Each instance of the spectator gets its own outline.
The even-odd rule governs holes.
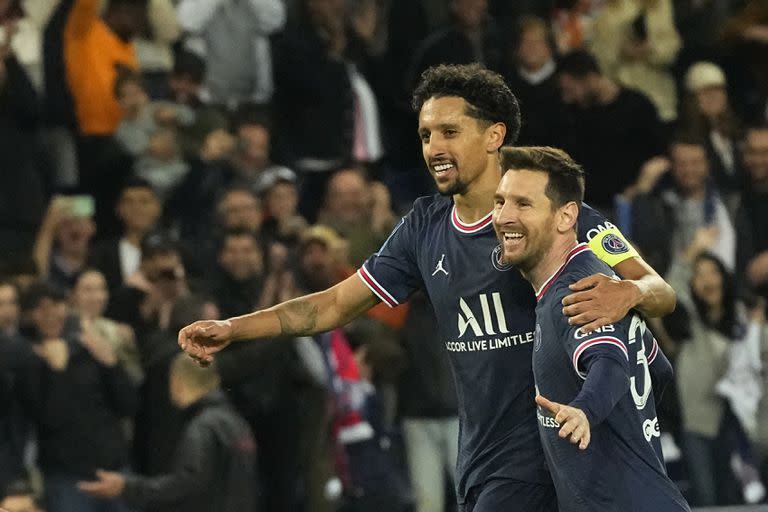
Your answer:
[[[89,259],[91,240],[97,229],[92,219],[94,202],[91,196],[67,197],[60,196],[54,198],[50,203],[36,240],[33,251],[33,255],[39,270],[39,276],[55,286],[67,291],[72,289],[79,274],[85,267]]]
[[[320,223],[331,227],[348,241],[348,253],[349,263],[357,267],[387,239],[396,219],[391,209],[389,192],[383,184],[376,182],[369,183],[359,169],[345,169],[334,173],[328,183],[324,205],[318,217]]]
[[[123,227],[121,237],[100,241],[93,249],[92,264],[102,272],[107,280],[109,290],[113,291],[117,289],[131,276],[139,269],[141,258],[141,244],[147,234],[155,228],[161,212],[161,203],[151,184],[143,179],[134,177],[125,181],[115,205],[115,209]]]
[[[677,90],[671,67],[681,46],[681,39],[674,25],[673,12],[673,0],[608,0],[595,19],[593,26],[593,37],[590,47],[605,74],[616,80],[626,87],[637,90],[647,96],[654,104],[663,123],[669,124],[677,120]]]
[[[428,36],[421,44],[413,56],[409,81],[412,86],[416,84],[423,71],[438,64],[469,64],[475,62],[481,63],[488,69],[499,71],[502,65],[498,30],[488,14],[488,0],[452,0],[450,4],[452,17],[452,22],[448,27],[439,29]]]
[[[735,439],[745,440],[743,426],[728,402],[722,398],[719,383],[726,374],[729,364],[729,351],[733,351],[734,343],[747,344],[745,323],[734,293],[734,283],[721,261],[705,251],[714,244],[716,233],[712,228],[699,230],[691,243],[673,264],[668,275],[669,282],[677,290],[680,304],[689,313],[688,337],[677,341],[681,343],[678,359],[676,377],[682,411],[684,450],[694,495],[692,500],[698,507],[737,503],[733,494],[734,476],[743,480],[743,484],[757,482],[756,470],[732,472],[732,454],[740,452],[734,444]],[[743,452],[752,452],[748,444],[740,456],[742,466],[755,464],[751,457],[744,457]],[[744,485],[744,498],[751,502],[751,491]]]
[[[16,18],[7,11],[12,6],[12,2],[4,2],[0,7],[0,22],[7,36],[0,46],[0,142],[0,168],[5,169],[0,175],[0,243],[7,258],[20,257],[28,254],[32,246],[36,230],[44,208],[43,183],[37,160],[36,132],[39,120],[38,100],[32,84],[16,57],[12,48],[16,23]]]
[[[254,233],[258,233],[261,227],[263,218],[262,205],[260,200],[250,188],[240,187],[233,187],[224,191],[221,195],[217,205],[217,211],[220,225],[224,230],[235,229],[244,229]]]
[[[47,285],[40,285],[30,291],[29,304],[35,329],[34,350],[38,357],[25,378],[24,395],[35,420],[39,442],[39,464],[45,478],[46,490],[46,511],[54,512],[124,511],[124,506],[117,500],[95,500],[79,492],[76,486],[78,480],[92,477],[97,468],[122,469],[129,461],[128,444],[123,431],[122,420],[133,415],[136,409],[136,390],[108,344],[99,338],[79,332],[67,332],[65,325],[67,309],[64,295]]]
[[[557,86],[556,64],[554,58],[553,37],[544,19],[526,15],[519,21],[519,31],[515,46],[508,59],[505,77],[510,87],[515,93],[521,106],[521,116],[522,124],[520,137],[517,142],[521,145],[558,145],[562,136],[563,107]]]
[[[184,409],[189,419],[175,456],[172,470],[166,474],[150,477],[101,470],[96,473],[97,480],[79,482],[78,487],[85,493],[103,499],[110,499],[122,496],[129,504],[141,507],[162,506],[164,511],[193,512],[199,511],[246,512],[260,510],[256,507],[258,492],[254,487],[255,443],[250,428],[231,406],[219,389],[220,380],[214,368],[201,368],[184,354],[178,354],[174,360],[171,369],[169,386],[171,398],[177,407]]]
[[[747,180],[742,192],[742,199],[737,217],[739,224],[739,240],[737,249],[741,253],[739,269],[746,271],[746,278],[750,286],[766,299],[768,296],[768,125],[760,125],[747,128],[743,149],[743,159]]]
[[[265,219],[262,228],[262,236],[267,243],[277,242],[286,246],[289,250],[295,248],[301,234],[307,225],[306,220],[298,214],[298,199],[297,176],[288,168],[276,168],[264,172],[261,176],[257,189],[264,203]]]
[[[114,91],[114,85],[120,68],[136,70],[138,66],[132,41],[146,19],[147,0],[109,0],[103,16],[99,16],[99,0],[75,0],[68,17],[64,35],[64,45],[68,84],[72,92],[80,133],[86,136],[109,136],[115,132],[122,116]]]
[[[185,160],[192,160],[197,158],[208,135],[218,130],[225,130],[228,126],[228,120],[222,111],[206,103],[203,88],[203,84],[205,73],[205,62],[195,54],[182,50],[177,55],[168,82],[169,95],[166,99],[178,105],[189,107],[195,112],[195,119],[193,124],[187,127],[181,126],[179,131],[181,147]]]
[[[181,182],[188,170],[187,164],[182,160],[178,139],[178,132],[181,127],[193,125],[195,113],[186,106],[156,101],[150,103],[138,73],[127,72],[118,76],[115,85],[115,93],[120,103],[123,113],[123,118],[114,136],[126,152],[137,159],[134,165],[136,174],[150,182],[161,197],[165,198]]]
[[[109,292],[103,274],[97,270],[87,269],[77,277],[71,296],[72,307],[80,322],[80,330],[84,336],[98,337],[110,346],[118,361],[133,380],[139,384],[143,378],[139,355],[133,331],[129,326],[115,322],[103,316],[109,300]]]
[[[734,226],[718,190],[712,181],[704,143],[701,139],[680,137],[670,145],[670,160],[655,157],[644,165],[637,183],[628,189],[628,195],[635,195],[632,210],[632,233],[639,247],[645,252],[654,256],[650,263],[660,272],[665,272],[670,263],[689,247],[700,228],[711,227],[716,233],[713,245],[707,248],[719,257],[730,271],[735,268],[736,246]],[[668,172],[672,173],[668,179],[661,179]]]
[[[400,335],[407,358],[407,366],[400,379],[399,409],[403,420],[402,426],[407,460],[415,501],[415,512],[441,512],[445,510],[445,474],[455,482],[455,472],[458,450],[457,442],[459,430],[458,406],[455,387],[447,355],[435,338],[435,316],[431,305],[425,296],[418,294],[409,299],[409,313]]]
[[[173,0],[148,0],[147,13],[147,25],[135,42],[137,61],[151,98],[159,98],[168,94],[168,76],[173,66],[174,58],[172,46],[179,38],[181,34],[181,29],[178,23]]]
[[[737,144],[741,137],[741,123],[730,105],[725,74],[718,66],[710,62],[697,62],[689,68],[685,78],[686,94],[684,112],[680,120],[680,130],[693,134],[706,140],[708,156],[712,164],[713,178],[726,196],[729,207],[734,204],[741,178],[738,166]]]
[[[17,288],[9,282],[0,281],[0,497],[8,488],[9,484],[25,475],[24,455],[30,436],[30,424],[29,419],[22,406],[20,384],[24,373],[28,370],[32,355],[27,342],[19,333],[20,313],[19,299]]]
[[[120,322],[130,325],[134,331],[141,351],[141,345],[154,330],[167,330],[171,324],[171,316],[175,302],[190,294],[186,277],[186,273],[177,244],[162,234],[154,234],[144,239],[141,248],[141,263],[138,271],[125,281],[125,285],[114,293],[106,316]]]
[[[343,0],[302,0],[303,17],[300,23],[286,31],[277,41],[275,47],[276,94],[275,99],[277,130],[282,142],[283,161],[289,161],[302,179],[300,207],[302,215],[312,223],[323,200],[316,190],[323,190],[331,172],[353,161],[367,165],[377,163],[383,155],[377,99],[373,92],[372,77],[367,74],[372,66],[371,46],[373,42],[378,13],[373,2],[366,3],[367,10],[350,11]]]
[[[587,194],[587,201],[593,206],[606,212],[612,217],[614,197],[637,178],[641,165],[652,157],[663,153],[665,147],[662,127],[654,106],[644,95],[622,86],[602,72],[593,56],[583,51],[576,51],[563,56],[558,63],[559,84],[563,101],[570,106],[571,119],[564,135],[563,147],[590,172],[591,179]]]
[[[285,8],[283,2],[278,0],[250,0],[243,2],[228,0],[181,0],[177,7],[178,21],[183,29],[198,38],[207,66],[206,86],[213,102],[233,108],[245,102],[268,103],[273,95],[272,60],[269,36],[281,29],[285,22]]]
[[[218,253],[218,261],[220,269],[218,277],[213,281],[212,292],[213,297],[223,317],[238,316],[254,310],[262,290],[263,281],[264,261],[262,250],[256,235],[251,231],[240,229],[226,232],[223,236]]]

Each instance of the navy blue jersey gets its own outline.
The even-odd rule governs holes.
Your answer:
[[[460,438],[457,466],[457,494],[462,502],[470,488],[495,477],[510,478],[533,483],[549,483],[550,479],[545,464],[537,428],[531,360],[535,323],[535,296],[530,285],[515,268],[500,263],[501,249],[492,227],[490,214],[472,225],[463,224],[456,213],[452,199],[437,195],[416,200],[412,210],[397,226],[379,251],[370,257],[358,271],[360,277],[380,299],[391,306],[404,302],[418,288],[426,290],[436,313],[439,338],[449,353],[459,401]],[[580,238],[585,241],[589,235],[599,244],[606,247],[613,258],[631,257],[636,253],[598,213],[585,206],[580,221]]]
[[[630,383],[627,393],[620,399],[604,421],[591,427],[591,442],[587,449],[582,451],[568,440],[559,437],[559,426],[551,414],[539,407],[537,414],[542,444],[557,492],[560,512],[602,511],[631,512],[661,512],[690,510],[677,488],[666,475],[660,444],[660,435],[649,368],[660,352],[656,341],[639,315],[631,314],[615,324],[610,324],[586,335],[577,326],[571,326],[562,311],[561,300],[570,293],[568,286],[582,278],[599,272],[612,275],[611,268],[598,259],[586,244],[580,244],[571,251],[565,264],[546,281],[537,295],[537,319],[533,358],[533,368],[537,390],[543,396],[558,403],[569,404],[578,395],[587,376],[585,363],[592,357],[610,357],[621,364]]]

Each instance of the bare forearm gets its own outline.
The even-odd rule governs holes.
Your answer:
[[[232,336],[234,341],[266,337],[287,336],[305,336],[328,331],[345,324],[361,314],[377,303],[376,297],[368,293],[358,294],[359,289],[350,291],[346,281],[325,291],[296,298],[277,305],[271,308],[231,319],[232,327]],[[351,279],[357,279],[354,275]]]
[[[676,295],[673,289],[659,276],[650,274],[632,281],[638,289],[639,293],[636,308],[648,317],[661,317],[674,311],[676,304]]]

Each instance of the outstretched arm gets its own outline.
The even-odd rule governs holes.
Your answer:
[[[213,359],[213,354],[219,351],[233,341],[282,336],[305,336],[327,331],[345,324],[374,306],[379,300],[363,282],[359,276],[355,274],[335,286],[323,291],[290,300],[267,309],[221,321],[198,321],[184,328],[179,332],[178,342],[181,348],[201,363],[210,363]]]

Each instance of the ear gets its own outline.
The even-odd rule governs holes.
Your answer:
[[[487,151],[493,153],[497,152],[504,143],[504,141],[506,134],[506,126],[501,122],[493,124],[487,128],[486,133],[488,134],[487,147]]]
[[[559,233],[565,233],[574,229],[577,223],[579,210],[578,205],[572,201],[560,207],[558,212],[557,227]]]

